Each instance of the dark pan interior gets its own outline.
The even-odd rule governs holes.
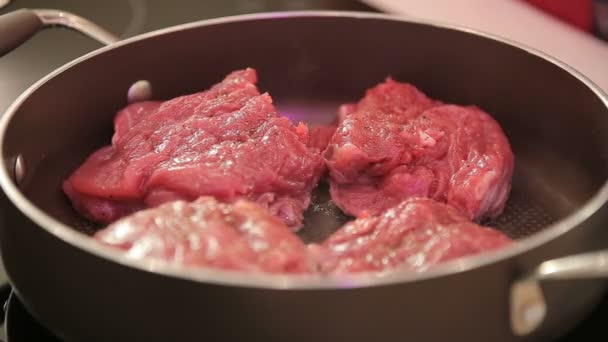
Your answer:
[[[125,105],[128,86],[140,79],[149,80],[153,86],[155,99],[164,99],[201,90],[222,79],[225,74],[238,68],[253,67],[258,71],[261,90],[270,92],[280,110],[293,119],[314,123],[331,121],[338,104],[360,98],[366,89],[391,76],[400,81],[411,82],[432,97],[460,104],[476,104],[488,111],[500,122],[511,142],[516,155],[516,166],[511,197],[506,212],[492,224],[516,238],[526,236],[571,213],[592,196],[605,181],[608,165],[608,143],[602,135],[608,128],[607,110],[593,92],[572,75],[534,55],[498,42],[468,33],[420,24],[374,19],[358,19],[343,17],[293,17],[277,15],[271,18],[195,27],[150,38],[107,51],[70,68],[46,83],[19,108],[7,134],[4,154],[10,158],[23,154],[28,172],[21,188],[33,202],[54,217],[89,234],[93,225],[78,218],[60,189],[61,182],[91,151],[110,142],[113,115]],[[300,235],[307,241],[319,241],[347,219],[329,201],[322,184],[306,216],[306,226]]]

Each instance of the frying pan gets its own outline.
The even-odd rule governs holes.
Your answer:
[[[0,43],[4,53],[15,47],[40,28],[57,23],[77,29],[110,45],[83,56],[52,72],[22,94],[0,119],[0,185],[3,191],[0,249],[10,281],[28,310],[56,334],[68,340],[105,341],[188,341],[192,340],[347,341],[518,341],[556,338],[563,334],[591,310],[606,288],[608,253],[607,207],[608,141],[602,133],[608,130],[608,100],[601,90],[572,68],[540,52],[505,39],[459,27],[377,14],[349,12],[300,12],[256,14],[201,21],[148,33],[118,42],[100,28],[69,13],[47,10],[22,10],[0,17]],[[261,90],[271,92],[278,108],[292,119],[318,123],[331,121],[339,104],[360,98],[365,90],[388,76],[415,84],[432,97],[459,104],[477,104],[492,114],[504,128],[517,158],[512,191],[505,214],[491,223],[518,241],[504,250],[454,260],[422,273],[399,272],[328,277],[243,274],[219,270],[191,269],[150,260],[132,260],[111,249],[98,245],[88,236],[95,228],[74,213],[60,188],[61,181],[95,149],[110,142],[113,114],[127,103],[128,87],[140,80],[150,81],[153,97],[158,100],[203,90],[232,70],[250,66],[258,70]],[[338,212],[308,210],[301,238],[310,241],[320,240],[345,220]],[[315,208],[329,205],[321,190]]]

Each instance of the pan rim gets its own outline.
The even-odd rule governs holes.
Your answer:
[[[229,16],[186,23],[144,33],[92,51],[61,66],[39,80],[22,93],[9,107],[0,119],[0,186],[12,204],[40,228],[73,247],[95,256],[137,271],[149,272],[181,280],[223,286],[233,286],[269,289],[321,290],[325,289],[370,287],[420,281],[448,276],[496,264],[532,250],[578,227],[602,207],[608,198],[608,180],[577,210],[540,231],[498,251],[483,253],[456,259],[422,272],[402,272],[395,271],[333,276],[307,275],[255,274],[216,269],[182,266],[151,259],[130,259],[121,252],[98,242],[55,219],[29,201],[14,183],[7,164],[11,159],[4,155],[4,147],[6,132],[14,115],[31,94],[50,80],[74,66],[86,60],[123,46],[157,36],[190,29],[236,22],[311,17],[329,17],[365,20],[384,20],[417,24],[466,33],[494,41],[539,57],[565,71],[592,91],[608,109],[608,97],[593,81],[569,65],[539,50],[509,39],[463,26],[390,14],[346,11],[311,11],[269,12]]]

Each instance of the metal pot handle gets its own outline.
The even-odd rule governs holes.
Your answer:
[[[608,250],[602,250],[554,259],[543,262],[534,269],[517,280],[512,284],[510,292],[510,318],[512,331],[519,336],[528,335],[541,325],[547,313],[547,305],[540,285],[542,281],[577,279],[608,278]]]
[[[64,11],[49,9],[21,9],[0,16],[0,57],[6,54],[21,45],[41,29],[56,26],[63,26],[77,31],[106,45],[111,44],[119,40],[119,38],[92,22],[77,15]]]

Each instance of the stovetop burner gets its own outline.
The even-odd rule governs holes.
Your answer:
[[[4,305],[5,315],[4,322],[5,342],[37,341],[38,342],[61,342],[61,340],[55,336],[31,316],[17,297],[12,291]]]

